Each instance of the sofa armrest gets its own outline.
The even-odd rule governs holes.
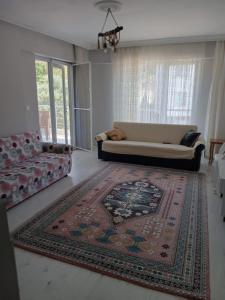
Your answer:
[[[95,139],[97,142],[102,141],[104,141],[108,139],[108,138],[105,132],[104,132],[97,134],[95,138]]]
[[[103,141],[101,140],[99,141],[97,141],[98,156],[98,159],[102,159],[102,147]]]
[[[199,141],[198,139],[193,147],[195,152],[195,157],[201,157],[201,153],[205,148],[205,144],[203,139],[199,139]]]
[[[64,154],[72,154],[73,150],[73,146],[65,144],[55,144],[46,142],[42,142],[42,151],[45,152],[51,153]]]
[[[193,147],[194,151],[194,155],[195,159],[199,161],[199,165],[200,167],[200,163],[202,152],[205,148],[204,140],[202,139],[198,139],[194,145]]]
[[[201,149],[203,146],[203,150],[205,148],[205,144],[203,138],[202,140],[201,138],[197,140],[193,147],[195,149],[201,145]]]

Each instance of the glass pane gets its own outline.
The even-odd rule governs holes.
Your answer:
[[[75,104],[74,102],[75,108],[90,108],[90,103],[89,84],[89,79],[90,81],[89,74],[89,64],[84,64],[82,65],[77,66],[74,68],[75,72],[75,77],[73,78],[76,78],[75,85]]]
[[[89,111],[81,110],[75,110],[76,130],[75,129],[76,135],[76,146],[79,148],[90,150],[91,150],[91,146],[90,127],[90,113]]]
[[[167,114],[167,118],[169,123],[184,124],[190,124],[191,122],[192,111],[195,76],[195,64],[190,64],[186,63],[184,64],[174,64],[169,67],[169,74],[168,93]]]
[[[71,144],[71,139],[70,122],[70,113],[69,96],[69,77],[68,66],[64,65],[65,79],[65,93],[66,111],[67,127],[67,131],[68,143]]]
[[[63,68],[53,66],[53,84],[54,92],[55,108],[56,128],[56,134],[57,142],[60,143],[65,143],[65,126],[64,111],[63,92]]]
[[[49,86],[48,68],[48,64],[46,61],[36,60],[35,63],[36,73],[37,95],[38,105],[39,115],[39,119],[40,131],[42,138],[43,141],[52,141],[52,133],[51,120],[50,107]]]

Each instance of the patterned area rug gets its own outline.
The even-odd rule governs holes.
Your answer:
[[[14,233],[14,242],[16,246],[66,262],[83,267],[146,287],[193,299],[209,299],[209,277],[207,215],[204,175],[196,173],[124,164],[111,164],[78,186],[74,188],[52,205],[34,217]]]

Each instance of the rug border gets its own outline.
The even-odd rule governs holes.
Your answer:
[[[176,296],[181,297],[185,299],[206,300],[210,300],[210,275],[209,252],[209,241],[208,218],[208,202],[206,189],[204,189],[202,195],[205,200],[205,208],[204,206],[206,220],[204,228],[204,232],[207,237],[207,241],[206,262],[205,260],[207,272],[206,272],[207,290],[205,298],[200,297],[194,297],[191,295],[183,295],[183,293],[178,291],[174,292],[166,287],[155,287],[155,285],[150,282],[148,285],[144,283],[139,282],[134,279],[127,278],[120,275],[97,269],[93,266],[87,265],[85,263],[75,262],[69,259],[55,255],[52,253],[47,253],[37,248],[30,249],[29,246],[23,245],[13,239],[14,246],[25,251],[27,251],[37,255],[44,256],[52,259],[88,270],[97,273],[113,278],[120,280],[149,289],[155,291]],[[64,197],[70,194],[72,190],[76,191],[81,186],[93,178],[95,175],[100,173],[112,165],[122,165],[117,162],[111,162],[106,165],[89,176],[73,187],[68,191],[64,193],[58,198],[50,204],[36,213],[31,217],[25,221],[19,226],[10,233],[12,236],[21,228],[27,223],[40,214],[53,206]],[[162,168],[153,166],[148,166],[135,164],[123,163],[124,165],[131,166],[136,166],[147,169],[149,168],[157,170],[164,170],[177,173],[196,174],[201,177],[203,184],[207,189],[206,178],[206,174],[192,171],[166,168]]]
[[[208,206],[208,202],[207,191],[207,187],[206,174],[200,173],[205,176],[202,176],[202,180],[204,184],[205,188],[203,193],[202,194],[205,200],[205,210],[206,224],[205,229],[204,231],[207,237],[207,243],[206,262],[208,271],[206,277],[208,283],[207,290],[207,300],[210,300],[211,296],[210,277],[210,260],[209,243],[209,229]]]
[[[106,272],[108,271],[99,270],[94,267],[87,265],[83,263],[73,262],[71,260],[64,258],[58,256],[53,254],[47,253],[42,252],[42,251],[35,248],[36,249],[31,249],[23,245],[17,244],[15,241],[14,244],[17,248],[24,250],[28,250],[27,251],[40,256],[44,256],[49,258],[55,260],[75,266],[79,267],[83,269],[87,269],[90,271],[97,273],[123,281],[149,289],[155,291],[153,290],[166,294],[168,294],[184,298],[185,299],[199,300],[204,298],[193,298],[193,296],[189,296],[187,295],[185,296],[181,293],[177,292],[177,293],[170,290],[167,290],[167,287],[163,288],[164,289],[156,287],[150,283],[149,285],[135,281],[135,280],[122,277],[122,276],[111,273]],[[210,298],[206,298],[203,300],[210,300]]]

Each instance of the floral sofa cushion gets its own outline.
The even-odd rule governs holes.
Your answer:
[[[47,142],[43,142],[42,145],[43,152],[54,153],[63,154],[61,153],[66,154],[72,154],[73,148],[71,145],[61,144],[55,144]]]
[[[42,151],[42,144],[40,141],[39,135],[37,133],[27,132],[28,133],[24,133],[3,138],[0,138],[0,168],[5,168],[13,166],[16,163],[21,162],[32,157],[41,153]]]
[[[0,198],[7,198],[6,207],[9,208],[13,206],[56,181],[58,180],[70,172],[71,168],[71,156],[67,154],[60,154],[44,152],[39,154],[24,161],[18,162],[13,165],[13,167],[0,169]]]

